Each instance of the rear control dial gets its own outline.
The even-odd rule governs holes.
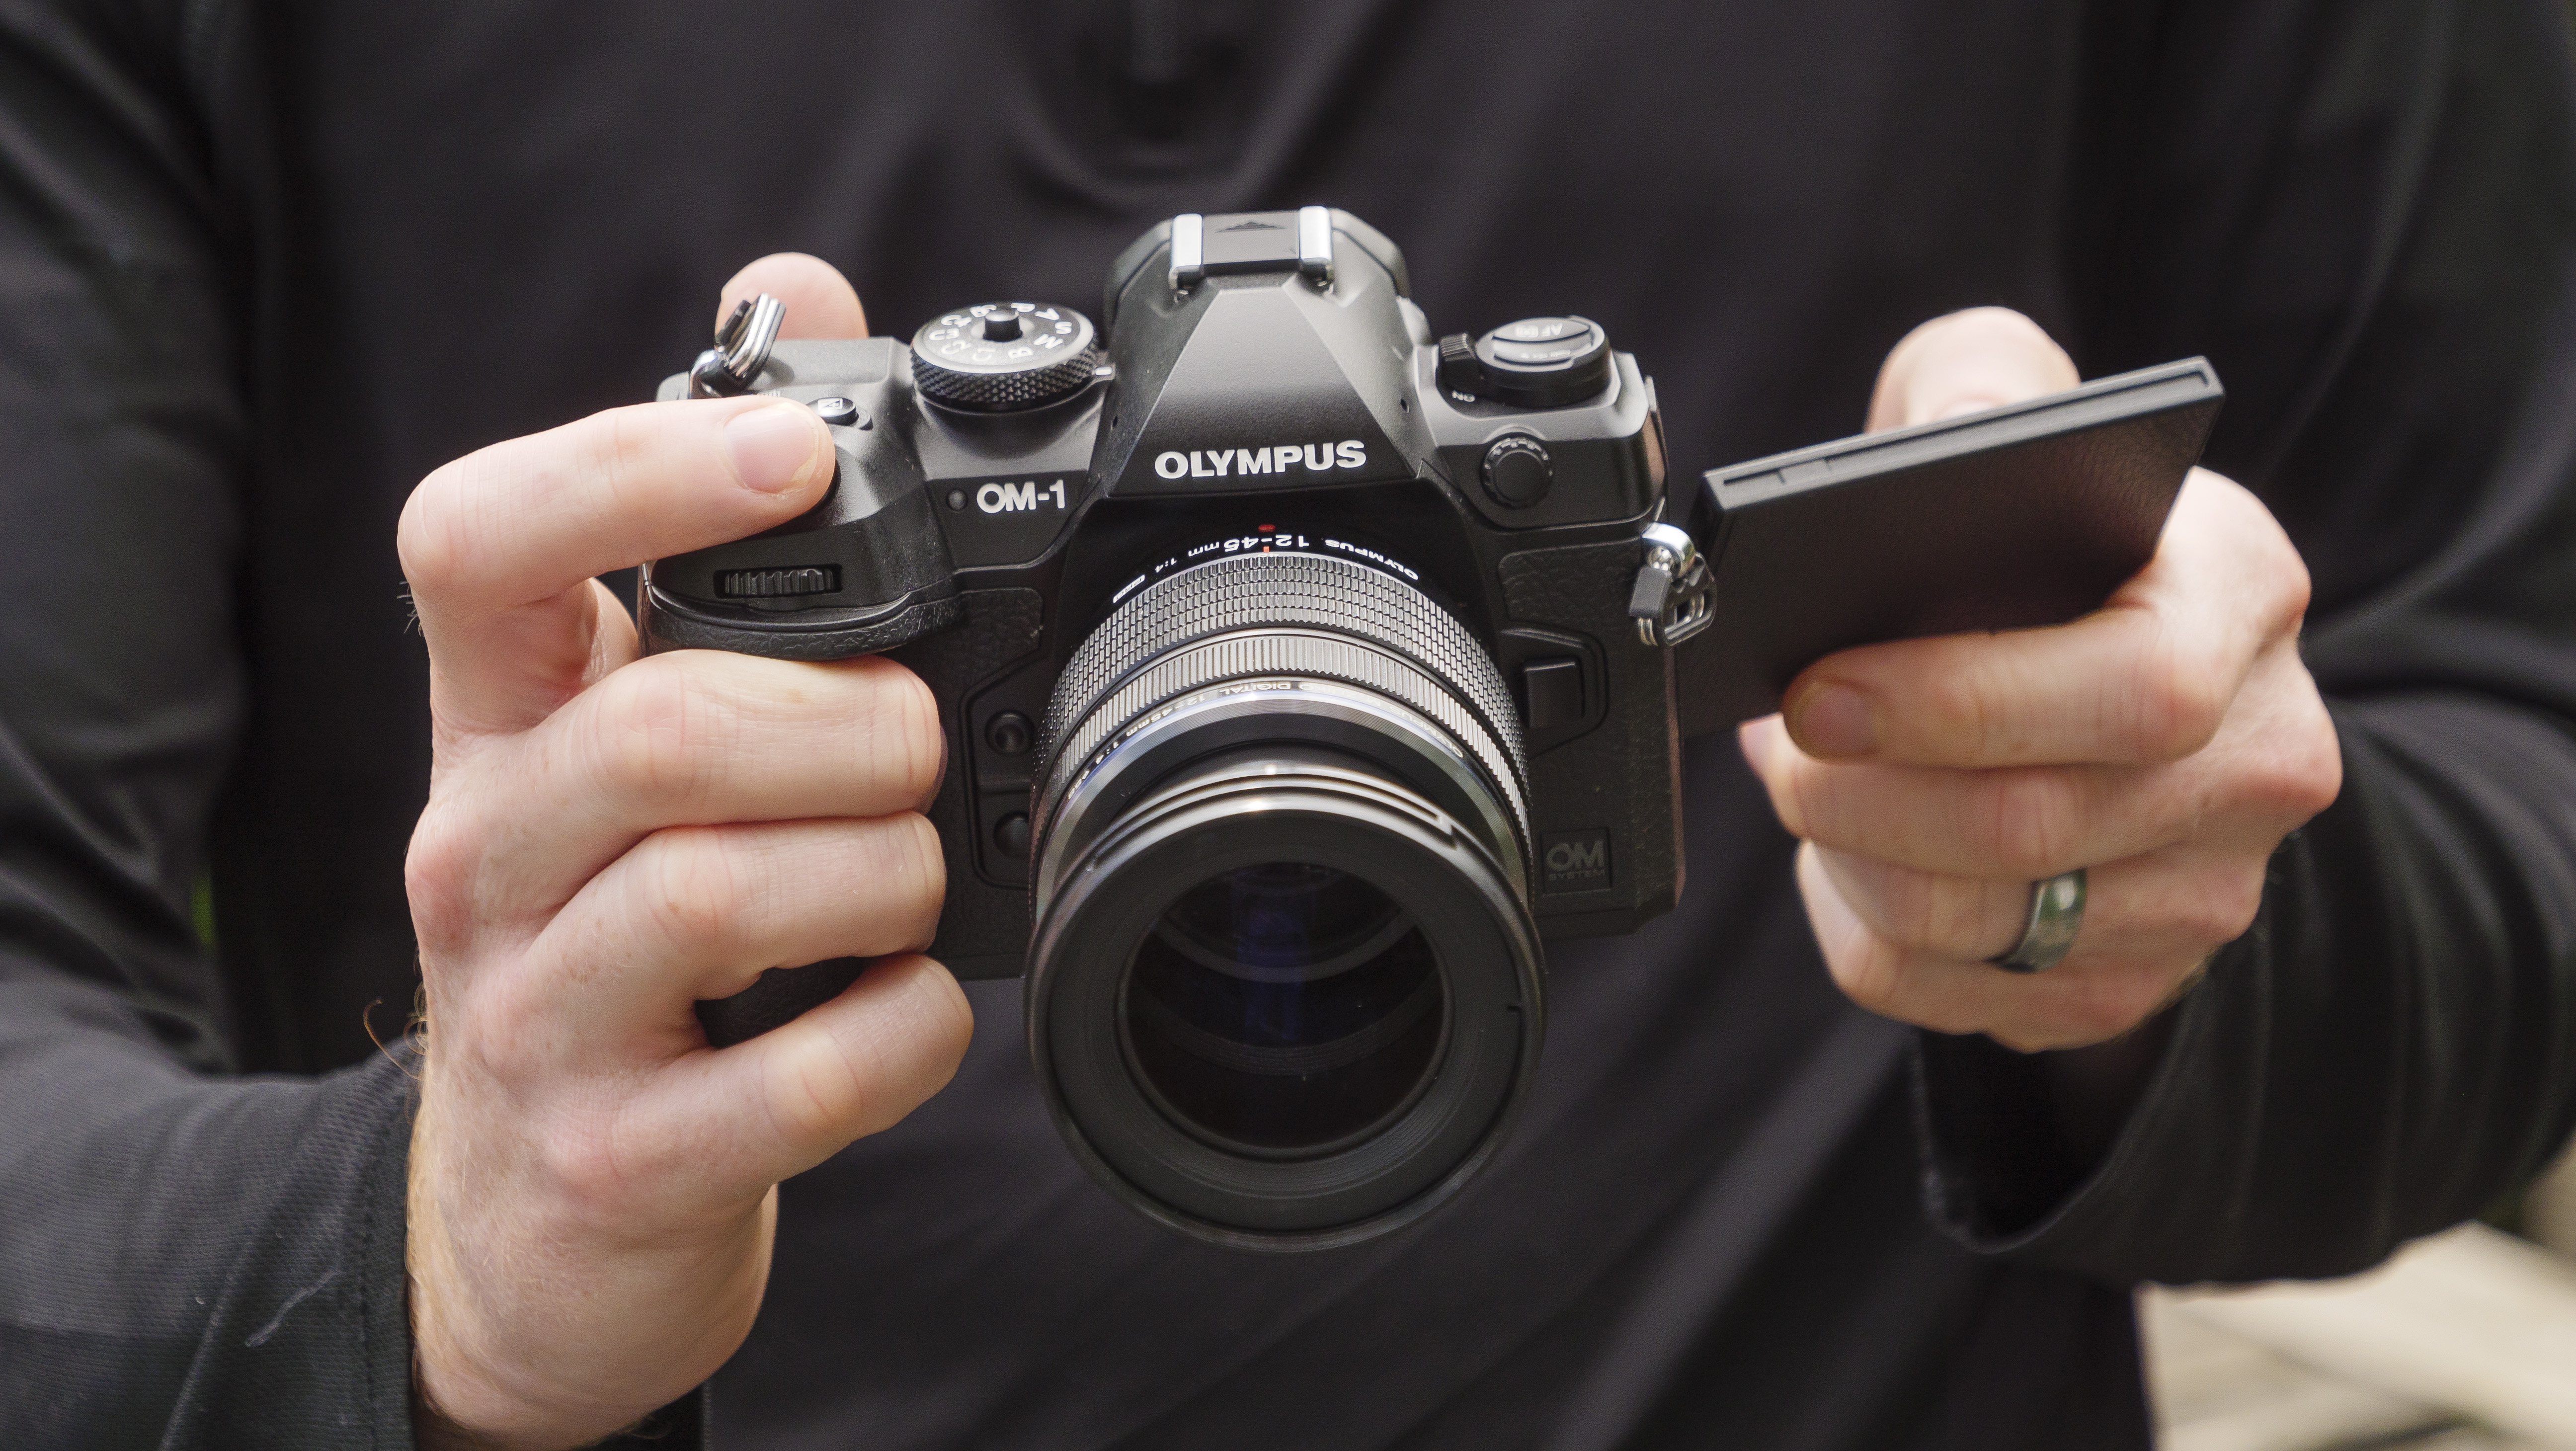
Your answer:
[[[1597,324],[1578,316],[1526,318],[1493,330],[1474,342],[1473,353],[1483,375],[1483,392],[1503,402],[1530,408],[1553,408],[1582,403],[1599,395],[1612,378],[1611,356],[1605,333]]]
[[[1090,319],[1069,308],[1027,301],[976,304],[935,317],[917,332],[912,343],[915,388],[920,395],[946,407],[983,412],[1004,412],[1042,406],[1077,393],[1092,380],[1098,361],[1097,336]]]

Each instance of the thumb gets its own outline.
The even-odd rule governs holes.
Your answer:
[[[1909,426],[2038,397],[2074,387],[2081,381],[2072,360],[2036,323],[2016,311],[1999,307],[1981,307],[1938,317],[1915,328],[1892,349],[1879,374],[1867,418],[1869,431]]]
[[[803,253],[774,253],[746,265],[722,286],[716,319],[720,324],[737,302],[765,292],[778,298],[785,308],[780,334],[783,338],[851,339],[868,337],[867,319],[855,290],[837,268],[819,258]]]

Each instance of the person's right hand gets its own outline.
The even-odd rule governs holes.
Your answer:
[[[794,403],[747,398],[631,406],[483,450],[432,473],[405,507],[398,542],[431,656],[435,768],[406,869],[426,988],[425,1057],[410,1162],[408,1249],[423,1444],[556,1449],[590,1442],[687,1393],[727,1360],[752,1325],[767,1277],[778,1181],[895,1122],[947,1083],[972,1031],[966,1000],[944,968],[924,957],[945,885],[939,844],[921,812],[943,770],[943,741],[929,691],[901,667],[876,659],[814,665],[695,650],[638,659],[633,625],[594,575],[758,532],[804,512],[831,481],[833,452],[820,420]],[[691,1004],[742,990],[764,969],[843,956],[882,958],[840,997],[746,1044],[710,1049]],[[866,324],[847,282],[815,258],[771,257],[744,270],[725,295],[780,294],[795,334],[863,337]]]

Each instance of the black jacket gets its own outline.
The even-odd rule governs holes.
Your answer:
[[[884,331],[995,293],[1085,301],[1114,250],[1158,216],[1329,200],[1395,236],[1442,331],[1560,310],[1596,317],[1657,376],[1676,463],[1692,469],[1850,432],[1884,349],[1922,318],[1989,301],[2032,313],[2094,374],[2205,352],[2231,388],[2208,462],[2260,491],[2315,571],[2308,653],[2342,733],[2343,798],[2281,850],[2261,920],[2180,1006],[2157,1074],[2105,1156],[2082,1154],[2012,1054],[1899,1030],[1845,1006],[1821,972],[1763,798],[1722,736],[1689,752],[1689,897],[1644,934],[1555,952],[1549,1058],[1515,1143],[1465,1200],[1403,1236],[1317,1258],[1243,1259],[1144,1226],[1089,1185],[1054,1140],[1019,1056],[1012,985],[977,987],[978,1043],[952,1090],[787,1188],[768,1309],[711,1399],[728,1447],[2144,1446],[2129,1283],[2345,1272],[2488,1204],[2567,1137],[2576,1108],[2576,134],[2564,19],[2547,0],[1817,0],[1558,5],[1536,0],[962,0],[936,5],[774,0],[718,7],[540,0],[402,6],[283,0],[0,0],[0,1441],[10,1446],[401,1446],[409,1440],[401,1205],[410,1082],[397,1055],[415,977],[399,864],[427,779],[424,672],[391,541],[413,481],[463,450],[648,393],[701,345],[716,284],[761,251],[811,249],[850,273]]]

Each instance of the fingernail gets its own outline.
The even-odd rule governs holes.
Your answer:
[[[1867,755],[1877,747],[1878,735],[1874,712],[1868,698],[1856,689],[1828,681],[1814,686],[1802,693],[1788,717],[1791,734],[1801,747],[1812,755],[1829,758]]]
[[[739,414],[724,425],[724,440],[737,478],[748,488],[769,493],[785,492],[807,483],[826,457],[823,428],[807,410],[793,403],[768,404]]]

